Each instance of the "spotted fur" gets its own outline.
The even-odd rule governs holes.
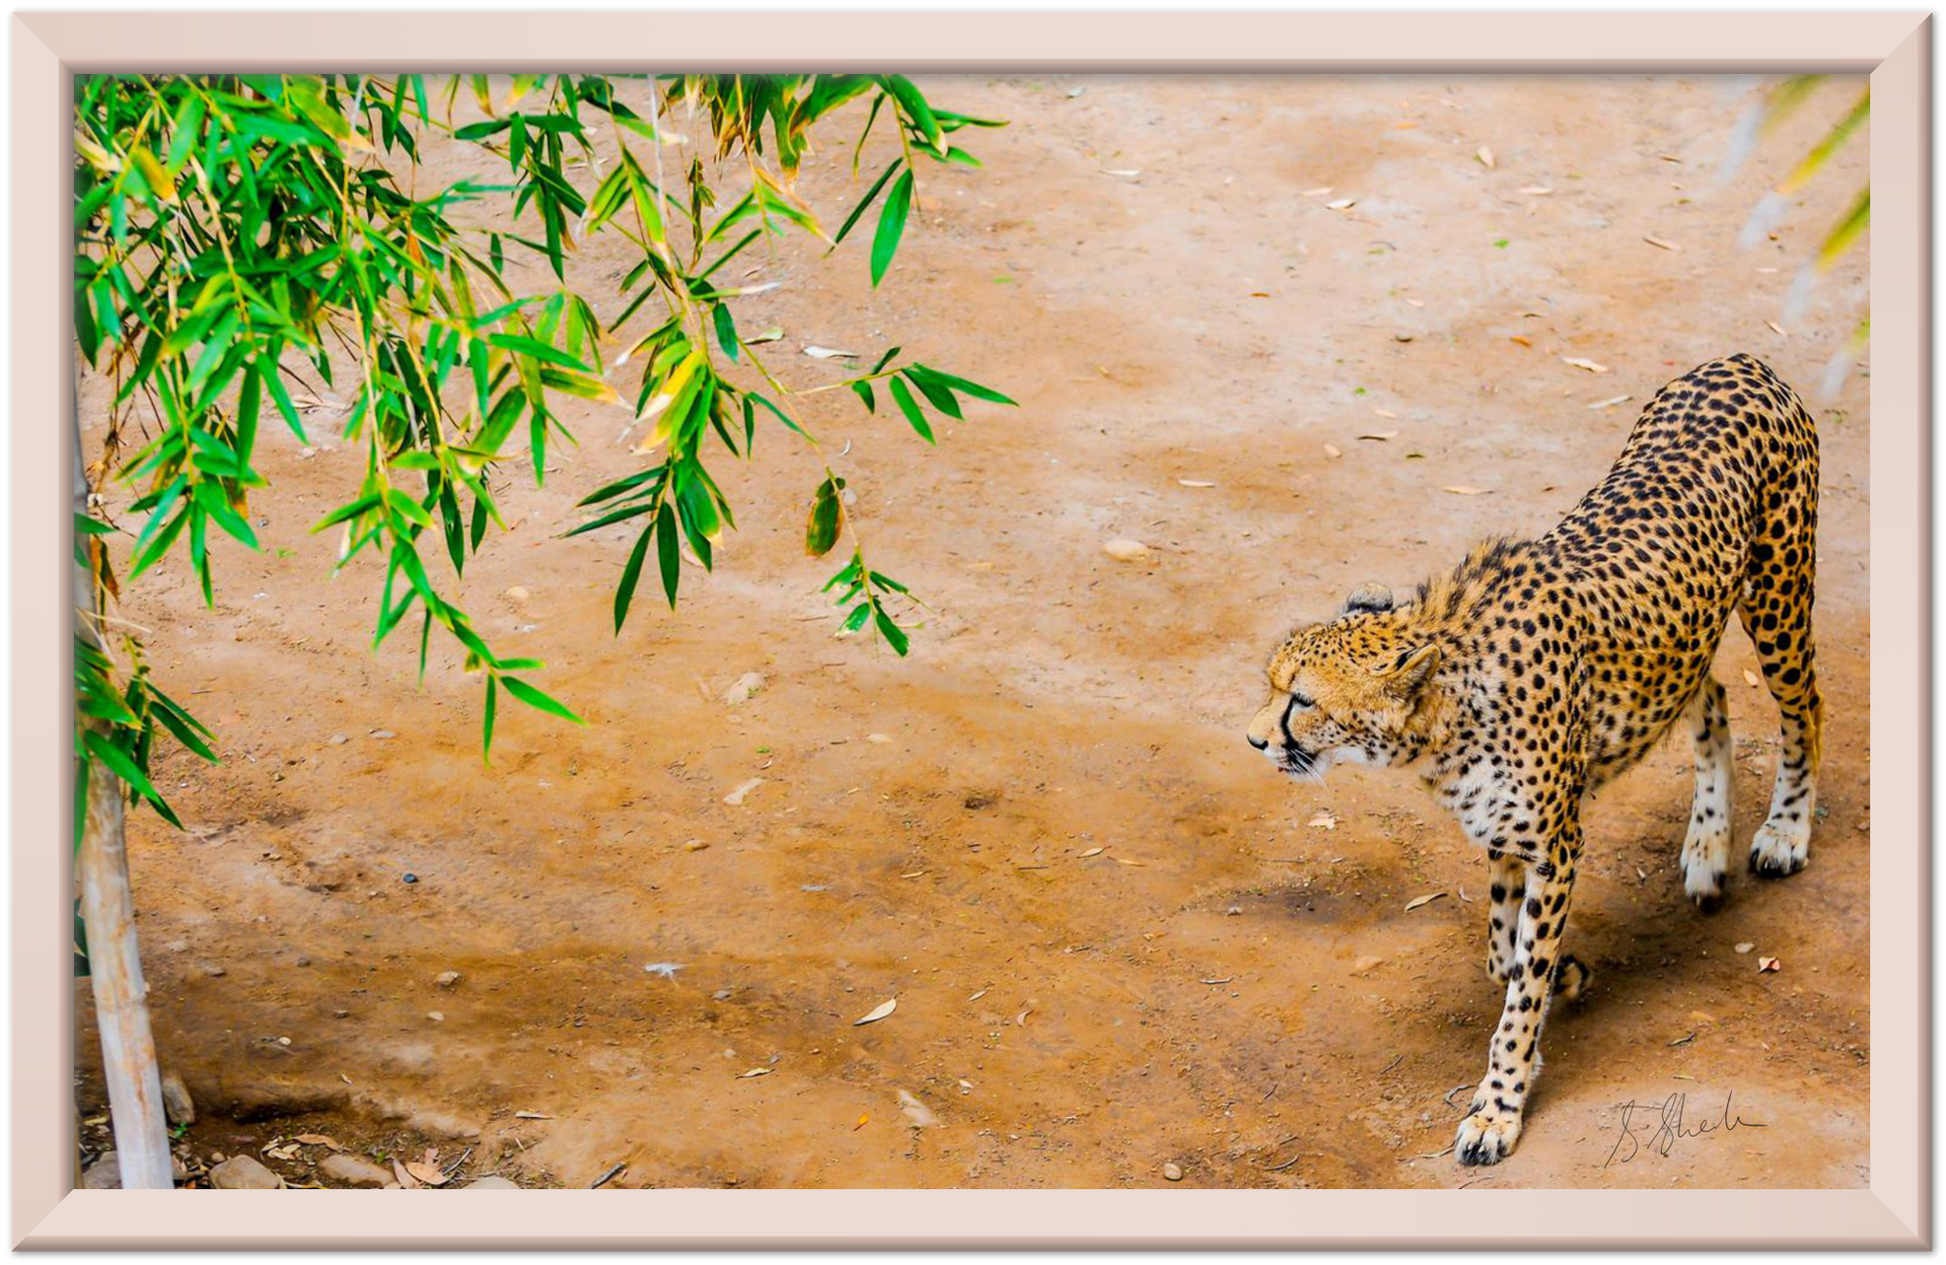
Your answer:
[[[1637,761],[1680,719],[1695,740],[1695,798],[1680,862],[1686,894],[1705,913],[1722,901],[1731,835],[1731,749],[1723,691],[1710,669],[1733,610],[1751,638],[1782,719],[1782,743],[1769,815],[1752,840],[1749,865],[1759,876],[1788,876],[1807,864],[1823,718],[1811,639],[1819,455],[1813,422],[1794,392],[1757,359],[1739,355],[1702,365],[1663,388],[1643,411],[1612,470],[1555,528],[1535,540],[1490,540],[1400,603],[1382,586],[1360,586],[1336,617],[1295,631],[1269,661],[1270,698],[1251,723],[1249,739],[1285,773],[1316,776],[1335,763],[1412,764],[1490,859],[1488,972],[1508,989],[1485,1072],[1457,1135],[1456,1154],[1463,1164],[1495,1164],[1514,1149],[1537,1071],[1539,1037],[1551,996],[1578,994],[1590,975],[1560,950],[1583,843],[1580,808],[1586,796]]]

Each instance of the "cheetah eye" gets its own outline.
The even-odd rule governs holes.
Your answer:
[[[1292,706],[1301,710],[1309,710],[1316,706],[1315,699],[1303,692],[1293,690],[1290,697]]]

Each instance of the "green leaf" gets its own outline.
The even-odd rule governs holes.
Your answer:
[[[489,757],[493,738],[497,707],[497,679],[489,675],[487,682],[483,718],[482,753],[484,762]]]
[[[843,526],[842,483],[828,476],[818,487],[808,521],[806,536],[806,551],[809,556],[820,557],[828,553],[837,543]]]
[[[123,782],[154,803],[163,803],[162,798],[147,776],[119,746],[96,730],[84,730],[83,740],[87,752],[108,766]]]
[[[739,343],[732,317],[726,304],[719,302],[712,307],[712,319],[719,344],[733,363],[739,359]]]
[[[911,172],[908,168],[896,181],[881,212],[874,238],[871,260],[871,275],[874,288],[880,283],[898,247],[910,209],[913,184]]]
[[[929,379],[958,392],[991,402],[1017,407],[1016,401],[990,388],[964,378],[921,364],[915,363],[904,371],[918,379]]]
[[[487,341],[506,350],[523,353],[534,358],[585,374],[590,372],[589,365],[547,344],[530,337],[514,334],[494,333],[488,335]]]
[[[535,687],[516,677],[501,674],[498,679],[515,699],[541,711],[560,717],[578,725],[585,725],[585,721],[564,705]]]
[[[921,410],[913,399],[903,380],[897,376],[889,380],[890,390],[896,402],[915,431],[930,444],[935,442],[933,433]]]
[[[898,655],[904,657],[909,651],[909,636],[880,608],[873,606],[874,622],[879,632]]]
[[[856,223],[901,165],[900,160],[894,160],[875,181],[863,198],[859,201],[833,238],[833,245],[842,242]]]
[[[666,596],[671,608],[675,609],[680,578],[680,559],[675,514],[670,504],[666,501],[661,505],[656,524],[659,569]]]
[[[639,579],[653,531],[652,527],[644,530],[639,536],[628,559],[615,593],[613,610],[615,631],[618,636],[622,629]]]
[[[913,383],[939,411],[956,420],[962,420],[961,410],[951,391],[938,381],[922,374],[915,374],[909,368],[902,374]]]
[[[878,77],[880,82],[894,97],[909,119],[934,149],[938,148],[941,135],[941,125],[925,98],[911,81],[903,76],[888,75]]]

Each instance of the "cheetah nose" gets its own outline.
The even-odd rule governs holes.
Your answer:
[[[1253,735],[1249,735],[1248,740],[1251,746],[1260,751],[1265,750],[1269,744],[1267,739],[1261,739]]]

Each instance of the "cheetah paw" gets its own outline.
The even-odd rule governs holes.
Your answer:
[[[1455,1140],[1455,1154],[1460,1163],[1467,1166],[1484,1166],[1496,1164],[1513,1152],[1522,1127],[1522,1121],[1519,1115],[1477,1109],[1461,1121]]]
[[[1808,862],[1809,830],[1781,828],[1772,822],[1766,822],[1753,837],[1750,855],[1750,869],[1760,877],[1779,878],[1790,876],[1803,869]]]
[[[1726,874],[1725,869],[1729,842],[1725,837],[1717,847],[1692,849],[1686,844],[1683,852],[1682,867],[1685,893],[1696,909],[1705,914],[1715,913],[1723,905]]]

